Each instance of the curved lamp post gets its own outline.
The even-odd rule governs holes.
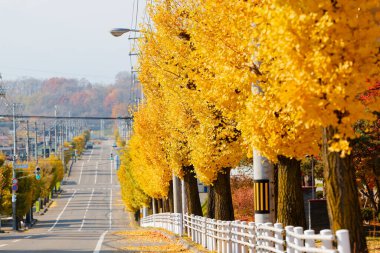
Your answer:
[[[121,28],[115,28],[110,31],[110,32],[113,36],[117,37],[121,36],[126,33],[131,32],[139,32],[141,31],[137,29]]]

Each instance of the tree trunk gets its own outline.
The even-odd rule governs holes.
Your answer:
[[[209,189],[207,201],[207,217],[213,219],[215,218],[215,191],[213,186],[209,186]]]
[[[170,212],[169,201],[169,199],[168,198],[164,198],[162,199],[163,203],[163,210],[164,214],[166,212]]]
[[[154,209],[156,212],[157,213],[161,212],[159,210],[159,209],[157,201],[157,199],[153,198],[152,205],[152,214]]]
[[[288,158],[284,156],[279,156],[278,159],[279,160],[278,167],[278,201],[277,220],[285,226],[289,225],[306,227],[306,223],[303,196],[301,184],[301,172],[300,161],[293,159]]]
[[[329,218],[332,230],[347,229],[349,230],[351,248],[351,252],[368,252],[363,226],[356,184],[353,164],[350,155],[342,158],[338,152],[331,152],[328,150],[329,142],[337,132],[333,127],[323,128],[323,144],[322,151],[324,166],[324,179],[326,187],[326,195]]]
[[[174,213],[174,207],[173,190],[173,181],[170,181],[168,196],[167,200],[168,202],[168,206],[169,210],[167,210],[171,213]]]
[[[162,213],[163,212],[162,207],[162,203],[161,199],[155,199],[156,203],[157,201],[158,210],[157,208],[157,213]]]
[[[217,181],[216,179],[213,184],[215,197],[215,219],[219,220],[232,221],[234,220],[234,211],[233,207],[231,190],[230,183],[230,168],[226,168],[218,173]]]
[[[274,217],[278,217],[278,193],[279,187],[278,182],[279,171],[278,164],[275,164],[274,167],[274,207],[275,205],[274,212]]]
[[[30,224],[32,223],[30,218],[31,216],[31,212],[30,214],[31,210],[30,208],[29,210],[26,214],[25,219],[25,224],[27,224],[32,225]]]
[[[192,165],[190,166],[183,166],[184,176],[184,182],[185,184],[187,201],[188,213],[200,216],[203,216],[202,211],[199,195],[198,188],[197,179],[195,178],[196,174],[194,173],[194,169]]]
[[[380,158],[376,158],[378,159],[375,159],[374,164],[372,168],[373,173],[375,176],[374,180],[375,182],[376,189],[380,189],[380,174],[379,176],[380,168]],[[380,196],[379,191],[376,191],[376,193],[374,193],[374,199],[377,199],[376,204],[375,202],[376,217],[379,217],[380,211],[380,202],[379,198]]]

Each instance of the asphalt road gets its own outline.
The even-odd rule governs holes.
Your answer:
[[[112,141],[103,141],[101,145],[95,145],[93,150],[86,150],[81,159],[76,162],[70,176],[62,187],[63,191],[59,198],[55,199],[56,203],[43,215],[34,217],[39,219],[35,226],[27,232],[12,232],[8,234],[0,234],[0,251],[7,252],[110,252],[117,251],[113,231],[125,230],[129,228],[129,215],[123,211],[123,207],[120,196],[120,189],[113,163],[109,158],[112,151]]]

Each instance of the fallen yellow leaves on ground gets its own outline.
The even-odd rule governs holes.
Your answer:
[[[380,238],[378,237],[367,237],[367,239],[368,249],[370,253],[380,252]]]
[[[160,233],[156,231],[146,230],[134,230],[132,231],[127,231],[117,232],[114,234],[124,236],[124,240],[142,242],[157,242],[168,243],[172,241]]]
[[[123,239],[129,243],[133,243],[133,245],[129,245],[121,248],[123,250],[128,252],[131,251],[136,252],[134,251],[143,252],[178,252],[189,253],[192,251],[187,250],[180,244],[178,240],[172,240],[168,238],[159,232],[152,230],[134,230],[130,231],[115,232],[114,234],[123,237]]]
[[[190,253],[191,251],[185,249],[180,245],[174,244],[167,244],[169,245],[151,246],[134,246],[121,248],[124,250],[130,251],[153,252],[177,252]]]

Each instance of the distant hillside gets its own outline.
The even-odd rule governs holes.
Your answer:
[[[4,85],[7,90],[7,98],[13,101],[23,103],[25,106],[24,114],[54,115],[54,106],[58,105],[58,115],[68,115],[70,111],[72,116],[123,116],[127,115],[129,105],[136,104],[136,101],[139,97],[140,92],[137,87],[133,87],[129,73],[125,72],[121,72],[116,76],[114,85],[104,86],[97,84],[92,84],[84,79],[79,80],[75,79],[58,78],[52,78],[45,80],[30,78],[12,81],[4,81]]]

